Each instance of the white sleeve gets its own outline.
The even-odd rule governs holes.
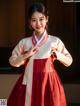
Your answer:
[[[61,40],[59,39],[58,38],[57,49],[56,53],[57,57],[57,61],[58,60],[66,66],[67,66],[67,67],[71,65],[73,60],[72,57],[68,51],[65,47],[65,46]]]
[[[24,64],[25,62],[23,59],[23,54],[22,56],[23,50],[23,40],[21,40],[16,46],[13,50],[12,53],[11,57],[9,58],[9,62],[12,66],[17,67],[18,67]]]

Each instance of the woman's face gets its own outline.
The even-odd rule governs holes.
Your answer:
[[[48,21],[48,18],[43,14],[39,12],[34,12],[32,15],[30,22],[31,27],[34,29],[35,33],[42,34],[44,32],[46,25]]]

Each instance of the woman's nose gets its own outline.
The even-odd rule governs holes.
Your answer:
[[[39,26],[40,26],[40,21],[38,19],[36,24]]]

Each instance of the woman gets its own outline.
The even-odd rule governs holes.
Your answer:
[[[55,69],[54,68],[53,64],[55,60],[57,60],[64,64],[66,67],[70,66],[72,62],[72,58],[70,54],[63,43],[58,37],[54,36],[48,35],[47,30],[48,16],[47,11],[43,4],[39,3],[34,3],[29,9],[28,14],[29,18],[29,22],[30,26],[33,31],[33,33],[31,37],[25,38],[20,41],[16,46],[14,49],[10,58],[9,61],[12,66],[18,67],[24,64],[25,64],[25,70],[24,74],[20,77],[15,86],[9,98],[8,102],[8,106],[66,106],[66,101],[64,92],[63,87],[58,75],[57,74]]]

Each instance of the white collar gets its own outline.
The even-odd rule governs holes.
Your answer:
[[[35,45],[38,45],[44,37],[46,33],[46,29],[40,39],[38,39],[34,31],[34,36],[36,40],[37,44]]]

